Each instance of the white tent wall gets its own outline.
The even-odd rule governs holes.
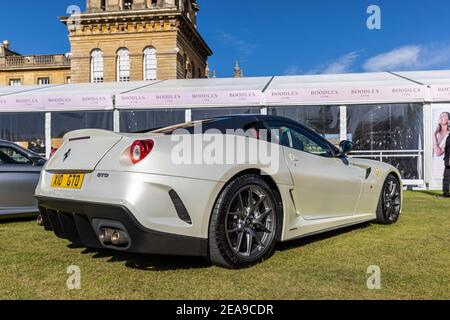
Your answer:
[[[29,86],[0,88],[0,123],[10,128],[5,129],[0,126],[1,138],[8,138],[17,142],[23,146],[37,152],[42,153],[49,157],[53,148],[57,148],[63,135],[68,131],[93,126],[105,129],[112,130],[120,126],[114,122],[118,119],[114,115],[114,99],[115,95],[157,83],[157,81],[147,81],[145,82],[103,83],[99,84],[72,84],[52,86]],[[17,131],[31,131],[23,136]],[[32,137],[34,131],[39,131],[36,137]],[[45,141],[45,146],[40,145]]]
[[[439,70],[437,71],[425,71],[399,72],[398,75],[408,79],[412,79],[418,83],[427,86],[428,92],[427,102],[424,106],[425,154],[424,160],[425,164],[425,182],[430,189],[438,189],[442,188],[442,180],[444,167],[443,156],[439,156],[435,154],[434,147],[439,116],[446,111],[450,116],[450,70]]]
[[[395,129],[398,134],[413,128],[417,131],[417,147],[395,149],[396,141],[386,150],[377,150],[372,147],[365,150],[356,150],[353,156],[364,157],[402,164],[407,163],[409,168],[416,166],[418,172],[406,173],[405,184],[440,189],[442,182],[433,170],[433,116],[433,110],[450,108],[450,71],[426,71],[422,72],[375,73],[248,78],[232,79],[204,79],[92,84],[75,84],[55,86],[11,87],[0,87],[0,120],[3,115],[35,113],[45,130],[46,155],[49,156],[55,135],[56,118],[65,125],[64,115],[81,113],[92,115],[97,112],[108,112],[108,129],[130,132],[223,114],[246,113],[279,114],[303,120],[334,142],[355,137],[355,127],[362,125],[354,122],[363,115],[371,117],[372,127],[378,126],[377,117],[395,116],[397,120],[404,115],[414,114],[415,128],[406,117]],[[390,137],[392,127],[385,127],[385,135]],[[326,120],[331,129],[319,122]],[[11,106],[12,101],[18,102]]]
[[[130,132],[140,131],[158,127],[171,125],[181,122],[213,117],[217,115],[236,113],[260,113],[263,91],[272,78],[267,76],[258,78],[228,78],[180,80],[167,80],[148,87],[138,89],[116,97],[116,108],[120,110],[121,118],[121,131]]]

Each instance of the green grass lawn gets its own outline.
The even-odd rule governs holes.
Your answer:
[[[432,194],[406,191],[404,212],[398,224],[391,226],[368,224],[306,239],[280,244],[271,259],[250,269],[233,271],[212,266],[200,258],[149,256],[123,254],[107,251],[93,251],[81,248],[71,248],[67,242],[36,226],[34,221],[0,223],[0,299],[450,299],[450,200],[438,199]],[[382,289],[373,291],[367,289],[367,269],[371,265],[378,265],[382,272]],[[81,269],[81,290],[67,290],[66,283],[68,276],[66,272],[69,265],[78,265]]]

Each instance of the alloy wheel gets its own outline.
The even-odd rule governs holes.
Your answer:
[[[226,236],[229,244],[235,254],[240,257],[246,259],[255,259],[264,254],[266,248],[271,244],[275,234],[275,207],[267,193],[261,187],[254,185],[241,188],[233,197],[228,208],[225,222]]]
[[[383,207],[386,218],[391,221],[395,221],[398,217],[400,213],[401,201],[401,196],[400,185],[396,179],[392,178],[387,181],[384,187],[383,196]]]

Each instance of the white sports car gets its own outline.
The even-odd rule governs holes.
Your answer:
[[[212,263],[231,268],[245,267],[266,259],[272,254],[276,242],[289,240],[374,220],[383,224],[394,224],[400,216],[402,201],[402,184],[399,172],[387,163],[346,157],[352,148],[351,142],[343,141],[339,149],[311,130],[294,121],[279,117],[260,115],[242,115],[216,118],[135,134],[127,134],[98,130],[80,130],[67,134],[61,147],[45,166],[36,193],[44,227],[52,231],[59,237],[89,248],[108,248],[137,253],[200,256],[208,257]],[[263,149],[271,151],[267,157],[260,156]],[[256,142],[257,149],[252,149],[252,142]]]

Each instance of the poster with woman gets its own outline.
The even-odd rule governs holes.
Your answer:
[[[432,137],[433,141],[433,179],[443,179],[444,175],[445,165],[444,161],[446,144],[450,134],[450,106],[446,107],[433,107],[433,133]]]

